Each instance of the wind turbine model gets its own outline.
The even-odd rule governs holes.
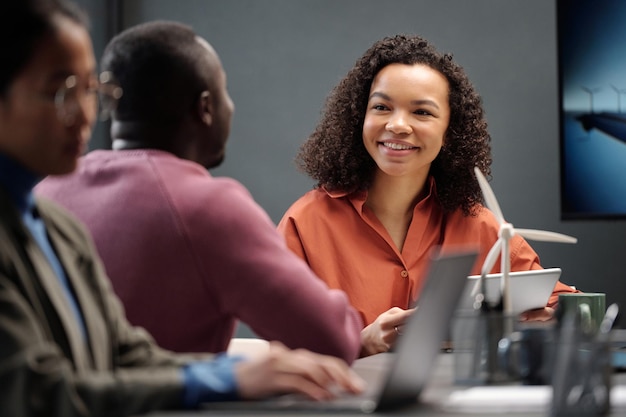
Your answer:
[[[487,206],[494,214],[500,225],[498,239],[490,250],[484,262],[481,272],[481,279],[478,281],[484,282],[484,278],[494,265],[499,253],[501,256],[501,269],[502,279],[501,286],[504,314],[512,314],[512,308],[509,282],[510,264],[510,251],[509,240],[516,234],[520,235],[527,239],[539,241],[570,243],[576,243],[577,239],[570,236],[558,233],[539,230],[514,228],[512,224],[505,221],[495,196],[491,188],[486,179],[478,167],[474,167],[474,171],[477,178]],[[484,298],[484,289],[481,289]]]

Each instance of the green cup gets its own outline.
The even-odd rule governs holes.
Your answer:
[[[606,298],[604,293],[567,293],[563,294],[559,294],[558,301],[558,307],[561,311],[562,317],[566,314],[571,314],[578,311],[580,315],[580,321],[582,332],[589,334],[593,334],[597,332],[606,312]]]

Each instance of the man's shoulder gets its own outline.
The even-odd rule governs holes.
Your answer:
[[[215,177],[208,175],[207,176],[191,177],[184,180],[185,184],[181,183],[180,191],[183,191],[195,200],[209,200],[213,202],[217,202],[226,203],[230,201],[253,201],[253,198],[249,190],[241,183],[237,180],[229,177]]]

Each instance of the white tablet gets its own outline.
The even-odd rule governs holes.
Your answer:
[[[511,289],[512,307],[513,314],[518,314],[528,310],[545,307],[560,276],[561,272],[561,268],[550,268],[536,270],[511,272],[509,275],[510,279],[509,283]],[[499,301],[501,292],[501,273],[486,275],[486,298],[489,303],[496,303]],[[472,275],[468,277],[465,289],[458,307],[464,309],[472,309],[475,298],[472,292],[480,275]]]

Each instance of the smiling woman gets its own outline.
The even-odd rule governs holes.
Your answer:
[[[303,196],[288,209],[278,227],[289,245],[330,287],[343,289],[362,316],[365,326],[361,334],[362,356],[388,350],[399,336],[396,330],[415,310],[410,307],[418,300],[428,264],[428,255],[436,246],[447,252],[469,244],[481,250],[475,268],[475,274],[498,236],[499,225],[491,212],[483,206],[480,188],[473,173],[474,166],[489,176],[491,163],[490,140],[480,97],[462,68],[447,54],[440,53],[426,40],[418,36],[399,35],[379,40],[365,53],[331,93],[318,126],[301,148],[297,160],[301,168],[317,182],[317,187]],[[523,238],[516,236],[511,242],[511,270],[541,269],[538,256]],[[550,317],[559,292],[573,291],[559,282],[546,309],[526,317],[544,319]]]
[[[450,110],[448,103],[448,82],[442,74],[427,66],[418,64],[408,65],[395,63],[386,66],[377,74],[372,83],[370,97],[365,114],[363,129],[363,142],[368,153],[376,163],[375,177],[385,176],[400,177],[406,176],[411,177],[413,183],[417,185],[425,183],[432,162],[438,154],[444,142],[444,136],[448,125]],[[397,242],[400,250],[404,242]]]

